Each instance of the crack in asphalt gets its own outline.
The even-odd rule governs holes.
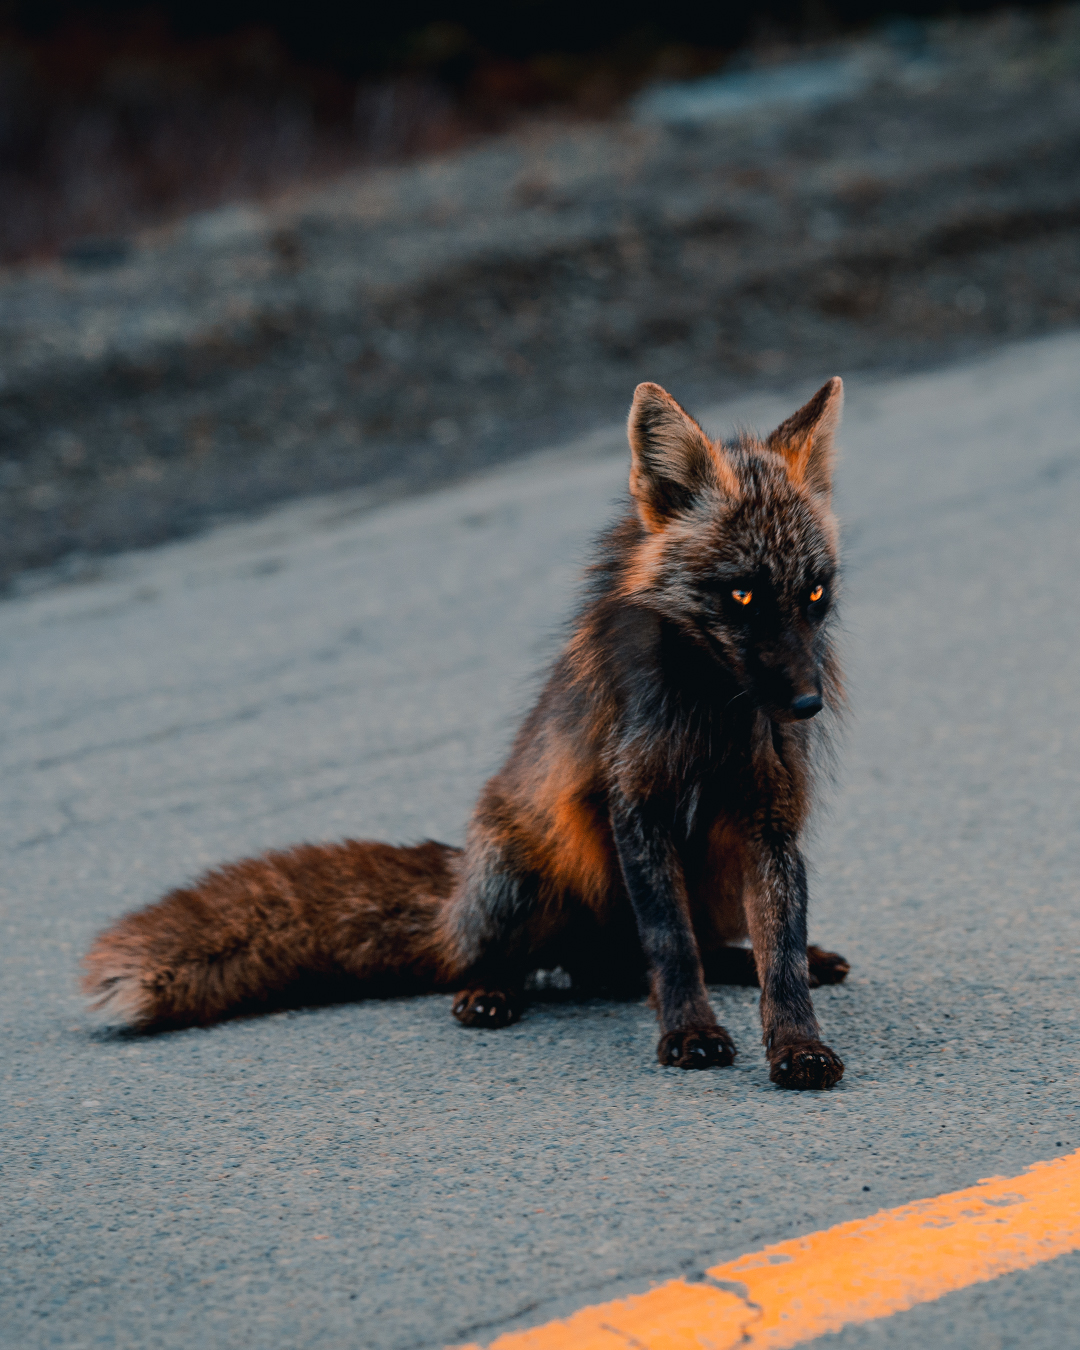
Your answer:
[[[0,851],[20,852],[43,843],[51,843],[67,836],[75,831],[96,828],[121,821],[146,821],[162,816],[189,814],[206,803],[187,801],[134,813],[80,820],[68,804],[56,803],[56,809],[69,818],[69,824],[58,830],[42,832],[30,838],[3,845]],[[453,743],[468,741],[468,733],[456,730],[406,747],[382,750],[347,761],[340,761],[329,767],[345,769],[412,758]],[[344,783],[300,796],[278,806],[235,818],[237,824],[270,819],[321,800],[330,800],[351,790],[358,790],[361,784],[351,779]],[[279,779],[270,769],[247,781],[274,783]],[[320,765],[309,771],[309,775],[329,771],[328,766]]]

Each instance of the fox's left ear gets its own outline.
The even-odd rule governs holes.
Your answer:
[[[810,401],[782,423],[768,438],[766,443],[769,449],[779,452],[785,459],[789,475],[797,485],[805,485],[814,493],[827,501],[831,495],[832,475],[835,452],[835,436],[840,424],[843,405],[843,383],[839,377],[833,377],[813,397]]]

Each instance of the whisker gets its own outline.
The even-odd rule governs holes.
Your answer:
[[[722,710],[722,714],[736,701],[740,698],[748,695],[749,691],[747,690],[742,690],[731,698]]]

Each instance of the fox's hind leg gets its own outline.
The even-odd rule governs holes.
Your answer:
[[[520,989],[493,989],[473,987],[461,991],[455,996],[452,1009],[454,1016],[463,1026],[496,1028],[505,1026],[519,1019],[522,1009],[522,994]]]
[[[706,984],[723,984],[747,987],[760,987],[757,968],[753,951],[748,947],[725,946],[708,953],[703,959]],[[807,949],[808,972],[810,988],[841,983],[850,972],[850,965],[844,957],[811,944]]]
[[[811,988],[842,983],[850,972],[850,964],[845,958],[837,953],[828,951],[811,944],[807,949],[809,980]]]
[[[520,1017],[532,943],[530,928],[535,913],[538,886],[535,875],[522,868],[500,824],[488,791],[481,800],[470,826],[465,868],[460,886],[442,916],[442,936],[459,976],[459,990],[452,1002],[452,1014],[463,1026],[494,1028],[509,1025]]]

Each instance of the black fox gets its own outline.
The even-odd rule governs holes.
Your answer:
[[[709,1004],[706,980],[760,984],[764,1039],[772,1081],[787,1088],[830,1088],[844,1073],[840,1058],[820,1041],[810,985],[842,980],[849,969],[843,958],[807,945],[807,878],[798,842],[811,807],[815,751],[823,732],[818,713],[839,714],[843,694],[829,630],[838,588],[838,533],[830,502],[834,441],[842,406],[842,383],[836,377],[768,437],[716,442],[659,386],[638,386],[629,419],[631,503],[600,543],[572,634],[500,772],[488,782],[473,813],[463,851],[432,842],[409,848],[366,842],[300,847],[225,866],[117,923],[98,938],[86,958],[85,990],[141,1027],[204,1023],[266,1003],[299,981],[351,979],[362,989],[457,989],[452,1012],[466,1026],[500,1027],[519,1016],[530,971],[562,966],[577,989],[631,987],[647,978],[660,1025],[659,1060],[685,1069],[729,1065],[736,1049]]]

